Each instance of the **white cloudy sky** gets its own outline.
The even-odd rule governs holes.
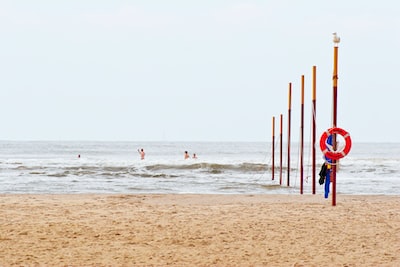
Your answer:
[[[305,74],[305,120],[306,140],[310,139],[311,109],[311,74],[313,64],[317,66],[317,113],[318,135],[331,125],[333,48],[332,32],[337,32],[341,39],[339,51],[339,88],[338,125],[350,132],[354,142],[400,142],[399,125],[400,17],[400,2],[394,0],[370,1],[320,1],[314,0],[294,1],[234,1],[211,0],[193,1],[159,1],[155,0],[137,1],[44,1],[2,0],[0,4],[0,103],[1,123],[0,140],[66,140],[199,141],[271,141],[271,116],[284,115],[284,136],[287,130],[288,84],[293,82],[292,111],[292,140],[299,141],[300,113],[300,77]]]

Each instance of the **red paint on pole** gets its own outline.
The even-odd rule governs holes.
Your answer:
[[[337,128],[337,82],[338,78],[337,71],[338,63],[337,65],[338,59],[338,47],[335,42],[334,53],[334,60],[333,81],[333,128]],[[332,176],[331,174],[332,180],[332,206],[336,206],[336,166],[337,160],[332,160]],[[336,134],[333,134],[332,143],[333,141],[333,150],[336,151],[337,149]]]
[[[271,166],[272,170],[272,180],[274,180],[274,176],[275,170],[274,168],[275,164],[275,117],[272,117],[272,168]]]
[[[313,66],[313,75],[312,96],[312,114],[313,112],[312,127],[312,194],[316,194],[316,146],[315,148],[316,140],[316,66]]]
[[[280,114],[280,185],[282,185],[283,163],[283,114]]]
[[[287,159],[287,186],[290,186],[290,148],[291,130],[291,99],[292,89],[292,85],[293,84],[289,83],[288,103],[288,139],[287,144],[288,148]]]
[[[302,75],[301,78],[301,130],[300,135],[301,133],[300,148],[300,194],[303,194],[304,172],[303,174],[304,168],[303,164],[304,146],[304,75]]]

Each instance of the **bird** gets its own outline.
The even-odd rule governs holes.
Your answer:
[[[336,32],[334,32],[333,35],[333,42],[337,44],[338,43],[340,42],[340,37],[338,37]]]

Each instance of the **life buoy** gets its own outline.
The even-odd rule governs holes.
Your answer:
[[[328,158],[333,160],[337,160],[341,158],[342,158],[348,154],[351,148],[352,142],[350,136],[350,134],[344,130],[340,128],[330,128],[322,134],[320,141],[320,147],[323,154]],[[328,137],[333,134],[337,134],[341,135],[344,139],[346,143],[344,148],[341,150],[336,151],[328,150],[328,146],[327,141]]]

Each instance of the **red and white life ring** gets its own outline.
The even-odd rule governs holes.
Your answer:
[[[351,148],[352,142],[350,136],[350,134],[346,131],[340,128],[330,128],[322,134],[320,141],[320,147],[323,154],[328,158],[333,160],[337,160],[341,158],[342,158],[348,154]],[[344,139],[346,143],[344,148],[341,150],[334,151],[330,150],[328,150],[328,146],[327,142],[326,142],[330,135],[332,135],[333,134],[337,134],[341,135]]]

